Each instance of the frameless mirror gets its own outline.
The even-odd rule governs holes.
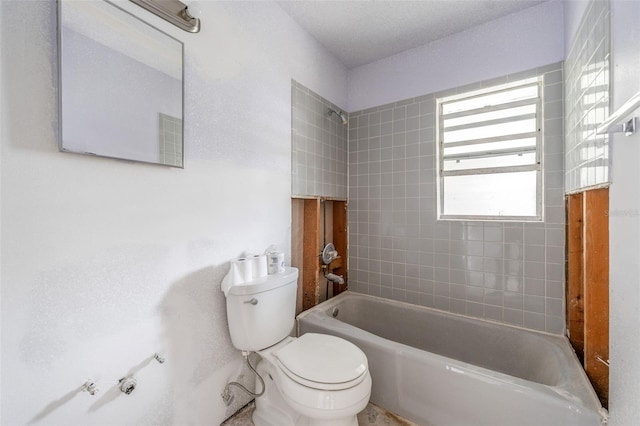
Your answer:
[[[60,119],[59,147],[61,151],[183,167],[183,43],[106,0],[92,1],[58,0],[59,115]]]

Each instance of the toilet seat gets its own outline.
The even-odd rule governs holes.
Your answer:
[[[325,367],[331,363],[340,364],[333,356],[334,348],[342,347],[345,340],[331,336],[326,341],[324,336],[319,338],[321,342],[334,342],[324,345],[329,347],[329,351],[320,349],[313,352],[314,345],[306,343],[318,343],[318,338],[305,334],[299,338],[287,337],[274,345],[258,352],[262,359],[257,368],[266,379],[272,379],[275,386],[267,386],[267,390],[276,389],[283,402],[295,412],[307,418],[326,421],[341,419],[351,419],[355,421],[355,415],[364,409],[371,396],[371,378],[365,356],[364,361],[364,372],[357,377],[357,372],[340,377],[339,375],[329,375],[317,381],[307,379],[295,374],[294,371],[318,379],[318,374],[331,368]],[[270,406],[272,399],[262,397],[256,400],[256,407],[263,406],[263,412],[273,412],[274,408]],[[323,367],[313,366],[310,360],[316,355],[323,355],[318,362],[323,363]],[[301,361],[302,368],[309,367],[311,375],[296,369],[295,360]],[[346,380],[345,382],[331,383],[322,383],[327,380]],[[356,354],[364,354],[357,346],[353,345]],[[267,424],[285,424],[279,420]],[[286,425],[291,426],[299,424],[295,421]],[[302,338],[302,346],[295,343]],[[356,424],[349,420],[348,425]],[[344,379],[354,376],[353,380]]]
[[[360,383],[367,377],[368,367],[366,355],[355,345],[341,338],[335,336],[311,333],[307,333],[273,353],[279,368],[287,377],[301,385],[318,390],[341,390],[353,387]]]

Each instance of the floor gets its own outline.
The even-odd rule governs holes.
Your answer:
[[[373,404],[369,403],[365,409],[358,414],[358,421],[360,426],[420,426],[397,415],[387,411]],[[255,406],[252,402],[221,424],[221,426],[254,426],[251,417]]]

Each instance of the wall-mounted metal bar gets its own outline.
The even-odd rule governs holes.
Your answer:
[[[200,32],[200,20],[190,15],[187,6],[178,0],[129,0],[132,2],[140,6],[163,19],[188,32],[195,33]]]
[[[636,132],[636,117],[632,117],[631,119],[627,119],[636,109],[640,108],[640,92],[638,92],[613,113],[609,117],[609,118],[599,125],[596,132],[598,134],[602,134],[618,132],[623,132],[628,136]]]

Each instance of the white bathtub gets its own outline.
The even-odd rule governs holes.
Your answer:
[[[421,425],[557,425],[596,426],[606,422],[606,411],[601,406],[566,337],[536,332],[432,309],[351,292],[346,292],[298,315],[298,333],[317,332],[340,336],[354,343],[366,353],[373,382],[371,402]]]

